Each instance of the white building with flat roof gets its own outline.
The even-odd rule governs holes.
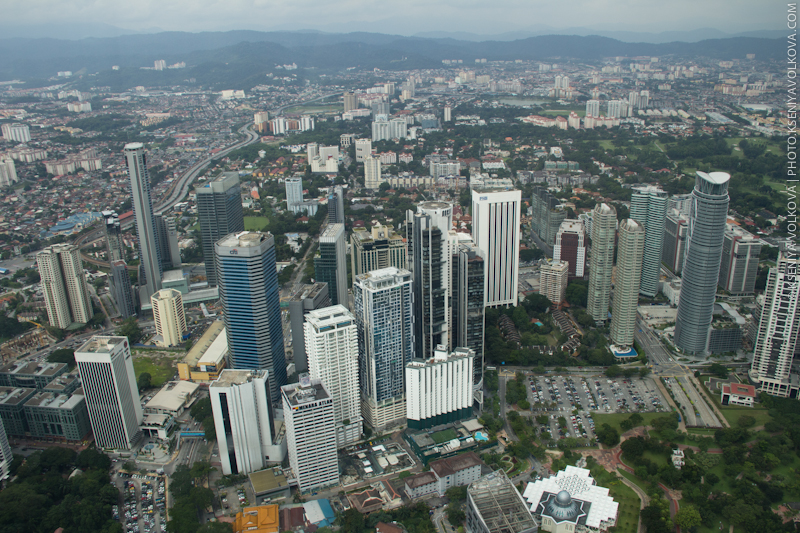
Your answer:
[[[160,391],[153,396],[145,405],[144,410],[144,415],[155,414],[166,414],[178,418],[188,408],[195,402],[200,386],[199,384],[187,381],[170,381],[165,384]]]
[[[360,440],[362,431],[362,420],[360,402],[358,371],[358,342],[357,329],[354,316],[342,304],[313,310],[306,313],[304,326],[306,351],[311,378],[320,380],[333,398],[334,416],[337,448],[343,448]]]
[[[221,372],[219,378],[209,386],[209,393],[220,451],[219,456],[224,475],[248,473],[261,470],[269,464],[282,463],[287,452],[287,443],[280,425],[274,419],[270,391],[268,371],[264,370],[234,370],[226,369]]]

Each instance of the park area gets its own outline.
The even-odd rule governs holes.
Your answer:
[[[134,370],[137,380],[142,373],[149,373],[151,377],[150,384],[152,388],[160,388],[168,381],[172,380],[176,372],[176,364],[180,357],[172,353],[143,350],[134,350],[133,355],[133,362]]]

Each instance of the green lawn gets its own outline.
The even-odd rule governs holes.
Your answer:
[[[437,444],[440,444],[457,438],[457,434],[454,429],[450,428],[439,432],[433,433],[431,436],[432,440]]]
[[[620,467],[618,469],[618,473],[636,485],[646,493],[647,493],[647,488],[649,484],[645,482],[635,475]]]
[[[616,148],[616,146],[613,140],[602,140],[598,141],[602,148],[606,150],[611,150]]]
[[[145,372],[151,374],[151,386],[160,388],[166,382],[172,379],[176,370],[175,364],[178,358],[168,357],[155,357],[140,355],[134,355],[133,364],[136,377]]]
[[[246,231],[262,231],[269,222],[268,217],[261,216],[261,217],[252,216],[244,217],[244,225]]]
[[[599,485],[609,489],[609,494],[619,505],[619,509],[615,531],[622,533],[636,533],[638,529],[638,524],[640,508],[640,500],[637,494],[629,487],[616,477],[615,473],[609,473],[597,465],[592,469],[592,474]]]
[[[736,427],[738,418],[743,415],[751,416],[756,419],[756,426],[762,426],[768,421],[772,420],[768,413],[767,409],[761,408],[753,408],[734,406],[728,406],[720,409],[723,415],[732,427]]]
[[[598,429],[603,423],[607,424],[616,429],[621,435],[624,431],[620,427],[620,422],[629,418],[632,413],[593,413],[592,416]],[[649,413],[638,413],[642,416],[644,425],[648,425],[651,420],[669,414],[662,412],[653,412]]]

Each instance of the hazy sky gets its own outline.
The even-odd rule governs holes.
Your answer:
[[[589,27],[597,29],[653,32],[715,28],[727,33],[756,30],[785,28],[786,3],[773,0],[402,0],[118,0],[0,0],[3,14],[2,25],[79,24],[107,24],[132,30],[154,28],[184,31],[245,29],[269,30],[314,29],[332,32],[351,31],[409,34],[439,30],[450,32],[464,31],[482,34],[495,34],[547,26],[555,28]]]

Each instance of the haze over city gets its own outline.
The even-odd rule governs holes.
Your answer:
[[[800,474],[800,261],[797,242],[797,5],[747,1],[524,0],[346,1],[36,0],[4,3],[0,25],[0,532],[93,533],[797,533]]]

